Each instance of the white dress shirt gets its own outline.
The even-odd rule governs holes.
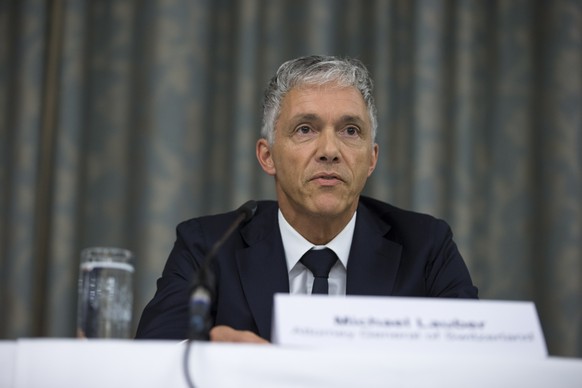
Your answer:
[[[329,286],[329,295],[346,295],[346,269],[355,227],[356,213],[345,227],[334,239],[324,246],[313,245],[297,232],[285,219],[280,209],[278,212],[278,220],[285,254],[289,278],[290,294],[311,294],[314,277],[310,270],[305,267],[300,261],[301,257],[310,249],[319,249],[328,248],[334,251],[338,258],[338,260],[331,269],[328,280]]]

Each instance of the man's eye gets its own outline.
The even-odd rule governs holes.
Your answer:
[[[353,126],[348,126],[350,127],[346,127],[345,131],[346,135],[350,136],[354,136],[358,135],[359,131],[359,129],[358,128]]]
[[[297,132],[301,134],[309,134],[311,132],[311,128],[308,126],[301,126],[297,128]]]

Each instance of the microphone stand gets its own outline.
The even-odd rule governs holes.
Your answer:
[[[195,388],[189,370],[189,359],[191,344],[195,341],[209,341],[209,334],[212,324],[211,312],[212,304],[215,299],[216,293],[216,277],[212,268],[216,256],[219,250],[232,234],[242,223],[250,220],[254,215],[257,209],[257,203],[251,199],[237,209],[237,216],[219,240],[217,240],[205,257],[204,263],[200,268],[193,284],[189,305],[189,328],[185,354],[183,360],[184,364],[183,367],[189,387]]]
[[[209,333],[212,324],[210,311],[216,294],[216,278],[214,272],[211,267],[218,251],[238,226],[244,221],[246,217],[245,213],[240,212],[235,220],[223,235],[221,239],[216,242],[206,256],[204,263],[197,274],[197,278],[193,284],[189,307],[190,307],[189,334],[188,339],[195,340],[205,341],[209,340]]]

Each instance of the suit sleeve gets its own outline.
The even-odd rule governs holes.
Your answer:
[[[444,221],[435,219],[433,225],[433,230],[431,234],[434,236],[434,241],[433,251],[427,264],[425,276],[427,288],[429,296],[449,298],[478,298],[478,290],[473,284],[467,267],[453,239],[453,234],[449,226]]]
[[[188,302],[190,294],[190,289],[194,275],[200,267],[200,263],[204,255],[206,245],[202,229],[198,221],[191,220],[177,226],[177,239],[166,263],[161,277],[157,281],[157,290],[152,300],[148,303],[143,312],[137,329],[136,338],[145,339],[176,339],[181,340],[187,338]]]

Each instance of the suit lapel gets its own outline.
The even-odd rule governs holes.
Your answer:
[[[354,295],[391,295],[400,261],[402,246],[385,238],[390,226],[382,221],[364,206],[359,205],[355,230],[347,268],[346,293]]]
[[[253,315],[260,335],[264,338],[270,338],[273,303],[273,294],[278,293],[289,293],[289,280],[285,257],[277,220],[276,207],[274,212],[270,209],[265,213],[256,215],[254,219],[242,229],[241,233],[248,247],[237,252],[237,263],[246,300]]]

